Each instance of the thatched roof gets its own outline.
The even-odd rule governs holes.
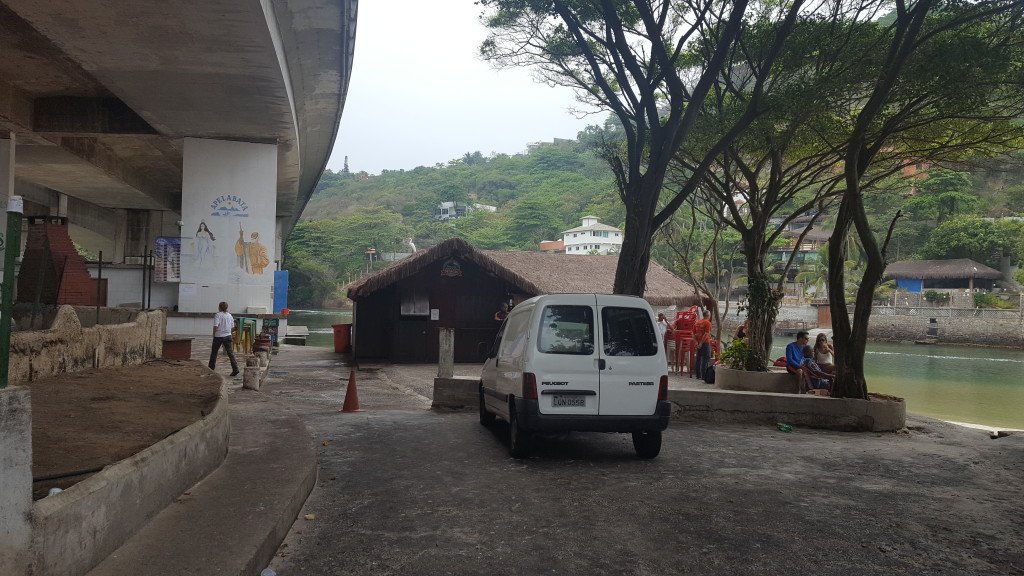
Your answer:
[[[957,279],[966,278],[999,279],[1003,276],[1001,272],[970,259],[955,259],[951,260],[936,260],[902,261],[891,263],[886,267],[885,276],[895,278],[930,279]]]
[[[477,250],[464,240],[454,237],[426,251],[419,252],[351,285],[348,291],[348,297],[357,300],[414,274],[435,261],[455,256],[475,264],[527,294],[534,295],[553,293],[611,293],[613,285],[618,256],[587,255],[581,256],[535,252]],[[693,287],[652,260],[647,275],[647,287],[644,298],[654,306],[690,306],[702,302]]]

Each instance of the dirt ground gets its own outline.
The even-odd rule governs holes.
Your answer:
[[[65,489],[107,466],[132,455],[187,426],[211,411],[220,393],[221,378],[198,361],[177,361],[155,360],[139,366],[97,369],[45,378],[26,384],[32,394],[33,494],[35,499],[45,497],[51,488]]]

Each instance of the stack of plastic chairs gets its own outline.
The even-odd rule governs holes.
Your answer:
[[[250,318],[236,317],[234,320],[234,326],[232,332],[232,347],[235,352],[247,353],[251,352],[256,336],[256,326],[257,322],[255,318]]]
[[[693,375],[695,356],[696,352],[693,340],[694,325],[697,319],[699,310],[695,305],[686,310],[677,311],[671,334],[674,350],[673,367],[675,372],[682,373],[684,365],[691,376]]]

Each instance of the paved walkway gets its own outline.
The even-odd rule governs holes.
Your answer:
[[[653,461],[636,459],[626,434],[576,434],[548,437],[526,462],[509,459],[500,425],[492,432],[478,425],[475,413],[429,411],[434,366],[362,365],[356,376],[361,413],[341,413],[350,371],[344,357],[322,348],[283,346],[271,362],[269,378],[260,392],[240,390],[240,380],[230,386],[232,440],[225,463],[90,574],[256,575],[268,563],[281,576],[304,574],[649,574],[653,573],[736,574],[1024,574],[1024,484],[1024,434],[991,440],[984,434],[930,419],[910,417],[904,434],[859,434],[803,429],[785,435],[772,427],[672,422],[661,455]],[[670,387],[710,388],[697,380],[673,375]],[[476,376],[479,366],[456,365],[456,376]],[[192,355],[202,359],[210,345],[198,339]],[[308,499],[303,503],[315,466],[320,476]],[[217,371],[231,371],[223,359]]]

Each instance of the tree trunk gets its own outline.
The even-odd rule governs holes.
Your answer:
[[[844,196],[837,213],[835,227],[828,244],[829,263],[828,282],[831,289],[828,294],[832,318],[834,353],[834,363],[836,374],[832,390],[832,397],[867,399],[866,386],[863,371],[863,356],[866,343],[864,336],[865,332],[855,330],[851,323],[845,300],[845,283],[846,239],[855,216],[856,206],[860,197],[857,178],[853,177],[847,179],[848,189]],[[866,321],[855,316],[855,321],[866,330]],[[858,307],[862,293],[858,290]]]
[[[771,348],[773,340],[773,332],[782,298],[780,293],[772,288],[771,283],[763,272],[751,273],[748,269],[748,289],[747,318],[749,322],[749,329],[747,339],[751,354],[744,369],[754,371],[765,371],[770,362]]]
[[[654,214],[662,179],[654,179],[645,177],[629,182],[627,191],[624,195],[626,211],[624,238],[618,259],[613,289],[613,293],[639,296],[643,297],[646,287],[646,278],[649,267],[654,230]],[[652,180],[657,182],[658,190],[646,190]]]

